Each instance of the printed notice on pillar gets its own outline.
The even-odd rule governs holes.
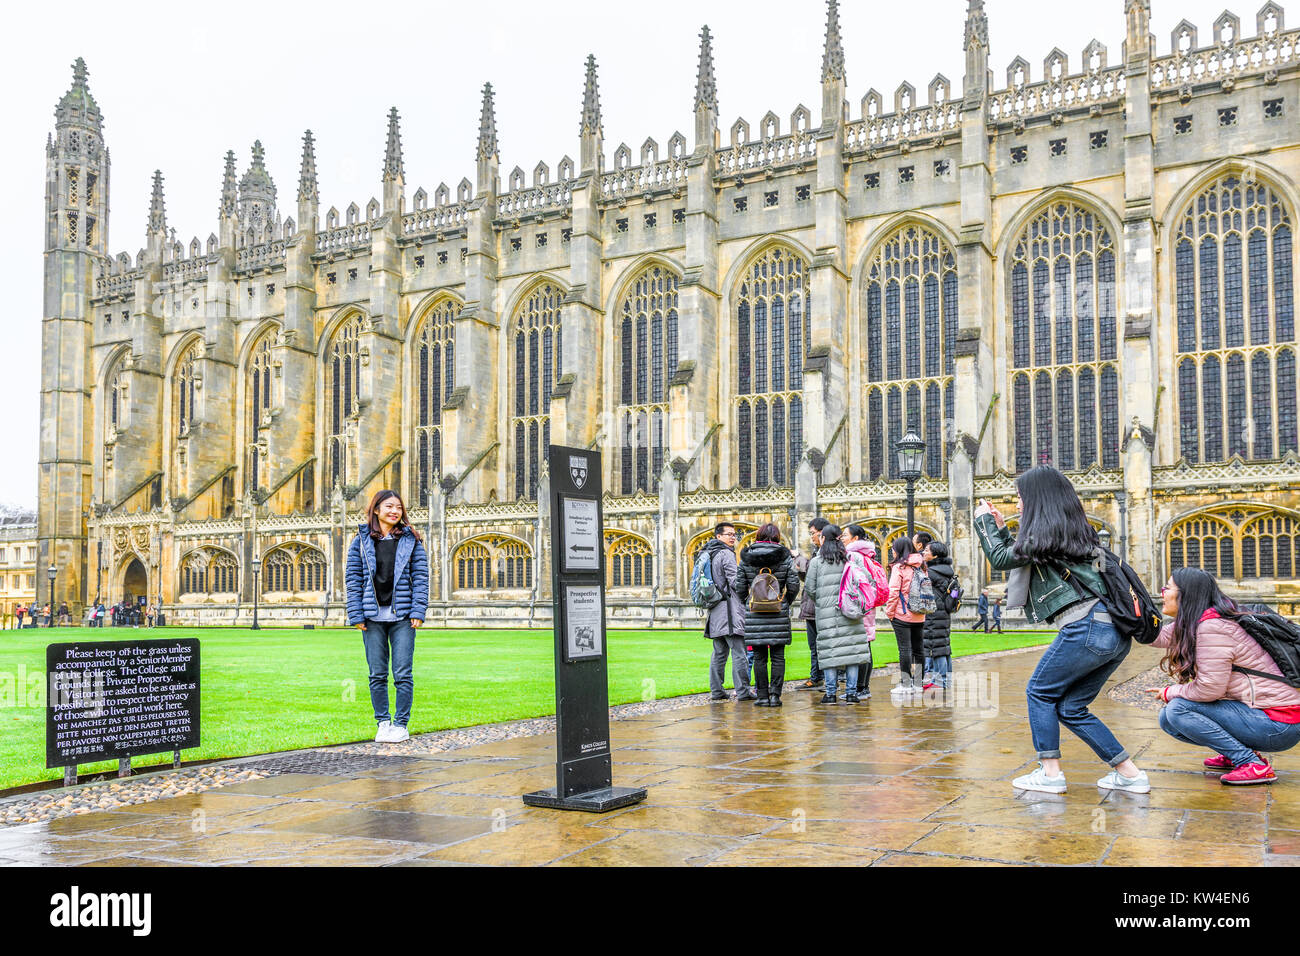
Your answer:
[[[570,661],[600,657],[603,652],[603,638],[601,589],[597,586],[567,586],[565,590],[565,616],[567,632],[566,659]]]
[[[599,571],[600,548],[598,505],[595,500],[562,497],[564,535],[563,539],[564,557],[563,566],[565,571]]]
[[[47,768],[62,767],[145,754],[168,753],[200,746],[200,656],[198,639],[51,644],[47,647],[46,668],[48,679],[46,714]]]

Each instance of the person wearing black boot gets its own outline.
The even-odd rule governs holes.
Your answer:
[[[736,594],[745,607],[745,640],[754,650],[754,664],[751,677],[757,692],[756,706],[780,707],[785,667],[785,648],[792,640],[789,609],[799,593],[800,583],[790,550],[780,542],[779,529],[769,522],[758,529],[755,543],[742,549],[735,585]],[[770,683],[768,673],[769,655],[771,660]]]

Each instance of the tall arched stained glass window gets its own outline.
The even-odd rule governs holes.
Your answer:
[[[641,491],[657,493],[665,458],[663,422],[668,410],[668,387],[676,370],[678,355],[678,292],[679,276],[663,266],[653,265],[638,274],[630,284],[619,308],[615,354],[620,355],[621,367],[616,379],[620,384],[617,413],[623,439],[620,443],[620,492],[626,495]]]
[[[868,421],[887,403],[891,411],[888,427],[915,428],[927,442],[926,473],[932,477],[944,477],[952,417],[951,402],[957,317],[957,276],[955,255],[938,234],[922,225],[908,224],[886,238],[867,264],[864,294]],[[884,441],[885,427],[869,426],[866,469],[867,478],[898,477],[893,436]],[[893,418],[893,390],[885,392],[887,382],[906,383],[905,398],[896,424]],[[881,302],[884,320],[882,337]]]
[[[1055,202],[1037,211],[1013,244],[1007,278],[1012,320],[1012,368],[1037,370],[1034,375],[1012,374],[1013,445],[1017,471],[1045,462],[1068,472],[1098,465],[1106,470],[1119,468],[1119,386],[1116,332],[1116,277],[1114,237],[1093,210],[1072,202]]]
[[[195,420],[196,376],[198,372],[197,363],[200,356],[200,341],[195,339],[182,353],[177,360],[173,374],[173,412],[175,416],[175,434],[179,439],[187,436]]]
[[[347,475],[346,468],[348,453],[348,422],[359,414],[359,393],[360,361],[359,344],[362,327],[361,316],[352,316],[340,325],[327,352],[325,412],[327,439],[328,484],[342,486],[355,477]]]
[[[444,298],[436,302],[423,316],[414,341],[413,367],[418,391],[415,397],[415,477],[416,503],[427,503],[429,495],[442,472],[442,408],[454,389],[454,343],[455,321],[461,307],[454,299]]]
[[[262,440],[264,433],[270,427],[272,350],[276,334],[276,329],[268,329],[260,336],[251,349],[246,370],[246,385],[247,407],[245,434],[247,438],[246,461],[246,488],[255,493],[267,491],[267,477],[262,461],[264,445]]]
[[[1247,460],[1270,460],[1297,449],[1294,356],[1294,289],[1291,215],[1278,192],[1267,184],[1228,173],[1201,191],[1187,206],[1176,226],[1174,258],[1178,324],[1177,396],[1180,428],[1179,452],[1188,462],[1214,462],[1237,456]]]
[[[742,487],[791,484],[802,453],[802,377],[811,320],[810,265],[786,246],[772,246],[760,254],[744,269],[735,295],[737,356],[736,409],[738,484]]]
[[[552,392],[562,375],[562,349],[561,308],[563,292],[552,283],[544,283],[534,288],[517,309],[513,319],[515,391],[510,432],[513,436],[513,485],[516,499],[536,499],[540,466],[550,435],[550,404]]]

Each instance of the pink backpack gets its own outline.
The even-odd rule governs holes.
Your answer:
[[[864,560],[875,586],[875,600],[873,608],[883,607],[888,602],[889,594],[889,586],[888,577],[882,565],[875,560],[864,556]]]
[[[841,580],[837,603],[837,607],[844,616],[856,620],[863,619],[876,605],[879,590],[863,556],[850,551]],[[884,591],[887,598],[888,589]]]

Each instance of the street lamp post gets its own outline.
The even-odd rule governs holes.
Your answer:
[[[57,567],[52,563],[47,570],[49,586],[50,622],[52,626],[57,619],[58,614],[58,610],[55,598],[55,584],[57,576]]]
[[[924,440],[912,428],[895,444],[900,475],[906,482],[907,512],[907,535],[910,542],[915,535],[914,518],[915,483],[921,477],[926,447]]]
[[[259,558],[255,557],[252,560],[252,569],[254,580],[253,584],[254,596],[254,613],[251,628],[255,630],[260,629],[258,618],[259,580],[261,562]]]

